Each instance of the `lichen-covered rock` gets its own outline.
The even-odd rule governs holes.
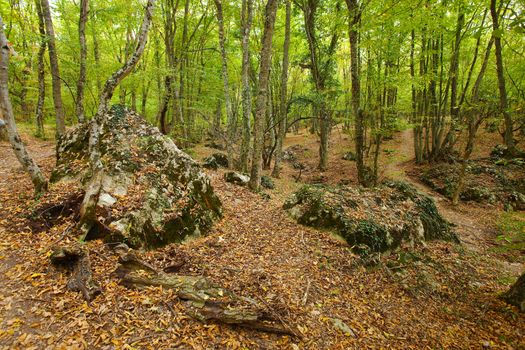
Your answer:
[[[224,174],[225,181],[231,183],[236,184],[242,186],[247,186],[250,180],[250,177],[247,175],[232,171],[231,171]]]
[[[102,237],[110,240],[127,242],[130,246],[153,248],[172,242],[179,242],[189,235],[199,235],[209,229],[215,219],[221,216],[221,204],[212,187],[209,179],[201,170],[198,164],[176,146],[170,138],[161,134],[157,128],[151,126],[139,115],[120,106],[113,106],[102,127],[100,139],[101,160],[104,167],[101,191],[99,195],[96,210],[97,224],[87,233],[87,238]],[[85,185],[91,178],[88,149],[89,123],[78,125],[59,139],[57,145],[57,165],[52,175],[52,181],[69,181]]]
[[[438,239],[448,240],[459,242],[458,238],[451,229],[449,224],[440,216],[432,199],[419,192],[408,184],[400,182],[389,182],[375,189],[366,189],[358,187],[342,186],[334,187],[321,185],[313,186],[305,186],[291,196],[283,206],[299,223],[315,227],[335,229],[349,244],[361,251],[381,252],[394,249],[404,242],[411,244],[427,240]],[[369,249],[363,249],[365,244]]]
[[[478,159],[469,161],[466,171],[464,186],[463,190],[460,195],[461,200],[466,201],[475,201],[480,203],[493,204],[501,203],[509,209],[522,210],[522,203],[521,199],[525,194],[525,162],[521,162],[520,159],[494,158],[489,159]],[[427,185],[437,192],[440,193],[448,198],[452,198],[456,188],[459,177],[460,167],[460,163],[438,163],[421,172],[420,179]]]
[[[349,152],[344,153],[342,157],[343,160],[352,161],[356,161],[356,154],[351,151],[347,151]]]
[[[227,155],[220,153],[215,153],[203,159],[203,167],[210,169],[216,170],[220,167],[228,168],[229,166],[229,162],[227,156]]]
[[[271,177],[264,175],[261,178],[261,186],[264,188],[269,189],[273,189],[275,188],[275,184]]]

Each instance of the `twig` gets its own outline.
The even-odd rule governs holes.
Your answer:
[[[306,305],[308,298],[310,288],[311,284],[311,280],[307,277],[307,285],[305,293],[302,299],[302,304],[305,305]]]
[[[268,311],[278,318],[282,325],[286,328],[295,336],[301,339],[303,338],[302,334],[300,334],[291,326],[276,312],[268,305],[264,299],[259,296],[258,297],[258,298],[266,307]]]

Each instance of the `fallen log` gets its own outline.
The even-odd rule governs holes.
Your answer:
[[[264,311],[265,307],[260,307],[255,300],[249,298],[237,296],[233,292],[215,285],[209,280],[202,276],[175,275],[166,273],[141,260],[133,250],[126,251],[120,247],[117,251],[120,265],[114,273],[120,280],[120,284],[129,288],[142,289],[151,286],[161,286],[175,291],[178,298],[186,302],[187,312],[190,316],[204,323],[212,321],[273,333],[297,336],[296,332],[279,320],[273,318]],[[280,323],[275,325],[270,322]]]
[[[53,265],[65,268],[72,272],[67,284],[68,289],[82,293],[83,297],[86,301],[92,301],[97,295],[101,293],[101,289],[98,283],[92,279],[91,267],[88,250],[80,245],[73,245],[65,247],[53,247],[50,258]]]

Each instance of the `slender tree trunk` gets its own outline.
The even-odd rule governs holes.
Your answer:
[[[89,0],[81,0],[80,3],[79,32],[80,53],[79,70],[79,78],[77,82],[76,110],[77,117],[79,122],[82,123],[85,121],[84,108],[84,88],[86,81],[86,69],[87,49],[85,29],[88,16],[88,6]]]
[[[90,23],[91,23],[92,32],[93,46],[93,55],[95,62],[95,68],[97,73],[96,76],[97,92],[97,96],[101,94],[102,88],[102,84],[100,79],[100,75],[98,74],[98,70],[100,66],[100,57],[98,41],[96,30],[96,26],[97,26],[95,13],[93,9],[93,3],[89,3],[91,15],[92,14]]]
[[[291,0],[286,0],[285,36],[283,48],[283,56],[281,76],[279,118],[279,124],[278,134],[276,142],[275,161],[272,176],[279,178],[281,167],[283,143],[286,135],[287,125],[287,91],[288,79],[289,57],[290,35],[291,7]]]
[[[366,167],[364,160],[365,140],[364,134],[365,132],[365,123],[364,114],[360,107],[360,84],[359,61],[358,52],[359,48],[358,35],[358,31],[360,23],[360,6],[357,0],[346,0],[347,6],[350,14],[349,23],[350,56],[351,66],[352,105],[355,117],[355,140],[356,162],[358,173],[358,180],[361,185],[366,186],[372,185],[370,170]]]
[[[224,19],[223,17],[222,0],[214,0],[218,24],[219,44],[222,62],[222,73],[225,105],[226,111],[226,123],[227,127],[226,144],[228,160],[231,167],[233,164],[233,139],[234,135],[232,133],[234,123],[233,116],[232,102],[231,101],[229,80],[227,60],[227,55],[225,46]]]
[[[59,138],[65,131],[65,126],[64,113],[61,92],[61,84],[55,38],[54,30],[51,16],[51,12],[48,0],[40,0],[44,17],[47,37],[48,50],[52,77],[52,90],[55,109],[56,129],[56,134]]]
[[[46,38],[45,27],[40,0],[35,0],[35,5],[37,12],[39,23],[39,31],[40,39],[39,48],[37,56],[38,66],[38,97],[35,116],[37,129],[36,135],[39,137],[45,138],[44,123],[44,113],[45,91],[45,67],[44,58],[46,46]]]
[[[0,106],[2,114],[6,122],[8,137],[10,143],[17,158],[26,172],[30,175],[36,194],[39,194],[47,189],[47,181],[44,177],[38,166],[29,155],[18,133],[12,107],[9,96],[8,81],[8,75],[9,55],[8,42],[4,32],[4,23],[0,15]]]
[[[482,112],[479,107],[479,90],[485,73],[487,68],[494,39],[491,38],[487,46],[483,62],[472,90],[471,104],[474,108],[468,112],[468,132],[467,141],[464,152],[459,175],[457,185],[452,197],[452,201],[453,205],[457,205],[464,187],[467,165],[474,148],[476,135],[477,131],[483,120]]]
[[[176,91],[176,95],[178,103],[178,112],[180,125],[182,133],[182,142],[183,146],[186,146],[189,140],[188,137],[188,131],[186,125],[184,103],[184,99],[188,97],[185,96],[184,81],[185,71],[188,59],[188,24],[189,10],[190,0],[186,0],[185,5],[183,23],[183,29],[181,47],[182,48],[179,73],[179,87],[178,94]]]
[[[266,113],[268,93],[268,86],[271,60],[272,44],[273,35],[278,2],[277,0],[268,0],[265,10],[265,20],[260,59],[259,82],[256,103],[256,110],[254,126],[254,146],[251,169],[251,174],[249,186],[253,191],[258,191],[260,187],[262,164],[262,155],[264,144],[264,121]]]
[[[498,79],[498,86],[500,98],[500,112],[504,115],[505,128],[503,137],[505,145],[506,145],[510,154],[514,154],[516,151],[513,136],[513,122],[509,109],[505,82],[503,60],[502,56],[501,33],[499,25],[499,15],[496,9],[496,0],[490,0],[490,9],[493,25],[493,33],[495,50],[496,64],[496,71]]]
[[[250,78],[250,55],[249,40],[253,16],[253,0],[243,0],[242,7],[242,26],[243,30],[242,37],[242,52],[243,56],[242,61],[242,104],[243,112],[242,121],[243,125],[240,161],[240,167],[241,171],[246,172],[248,171],[248,163],[250,151],[251,127],[251,120],[252,104]]]
[[[105,122],[106,115],[109,109],[109,104],[117,86],[126,76],[130,74],[138,62],[144,50],[147,41],[147,37],[152,18],[154,4],[156,0],[148,0],[145,9],[144,18],[140,29],[138,33],[138,41],[134,53],[129,57],[128,61],[107,80],[102,91],[98,108],[90,126],[89,141],[89,150],[90,164],[92,171],[92,177],[87,185],[80,211],[80,219],[79,226],[82,231],[87,234],[96,220],[95,211],[102,184],[103,174],[103,165],[101,159],[100,147],[99,142],[100,136],[100,132]]]

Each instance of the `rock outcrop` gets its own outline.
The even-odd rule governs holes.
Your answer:
[[[103,166],[102,184],[95,210],[97,221],[87,234],[86,238],[103,238],[108,240],[124,242],[133,247],[155,248],[171,242],[179,242],[189,235],[199,235],[209,229],[215,219],[221,217],[221,204],[212,187],[209,178],[201,171],[200,166],[185,153],[178,149],[170,138],[161,134],[157,128],[151,126],[139,115],[120,106],[113,106],[106,119],[101,131],[100,144],[101,158]],[[52,182],[72,182],[82,187],[90,181],[91,175],[88,150],[89,123],[85,123],[66,133],[57,143],[57,165],[52,175]]]
[[[404,182],[388,182],[377,188],[373,189],[366,189],[358,187],[344,186],[333,187],[322,185],[305,186],[295,193],[284,203],[284,207],[299,223],[315,227],[333,229],[359,252],[381,252],[394,249],[404,243],[413,244],[428,240],[439,239],[459,242],[449,223],[440,216],[432,199]]]

